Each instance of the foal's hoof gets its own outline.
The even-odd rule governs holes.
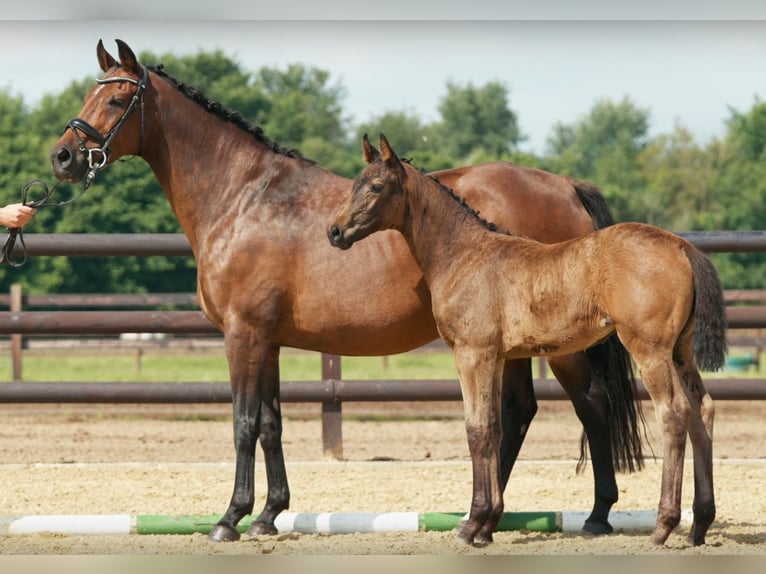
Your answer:
[[[267,524],[256,522],[252,522],[247,532],[248,537],[268,536],[277,535],[279,530],[272,524]]]
[[[591,535],[598,536],[612,534],[614,530],[612,526],[607,522],[601,522],[586,520],[584,523],[582,530],[586,533]]]
[[[493,543],[493,534],[485,535],[480,533],[474,538],[473,545],[477,547],[485,547]]]
[[[240,534],[237,529],[227,526],[218,524],[213,527],[208,536],[208,540],[212,542],[229,542],[238,541],[240,538]]]

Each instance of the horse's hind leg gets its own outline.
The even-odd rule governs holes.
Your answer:
[[[661,489],[655,530],[652,535],[652,541],[659,545],[663,544],[681,519],[681,501],[684,459],[687,433],[691,416],[690,405],[671,357],[664,358],[665,350],[650,355],[633,351],[632,353],[641,371],[642,379],[655,407],[656,416],[663,438],[663,459]]]
[[[713,428],[715,409],[712,398],[704,387],[700,374],[693,361],[689,342],[676,360],[679,375],[691,406],[691,413],[689,435],[693,451],[694,477],[694,496],[693,509],[694,519],[689,535],[694,546],[704,544],[706,534],[716,515],[713,482]]]
[[[584,352],[574,355],[553,358],[549,361],[552,370],[572,402],[576,413],[583,426],[590,451],[594,482],[594,500],[591,513],[583,525],[583,531],[596,535],[610,534],[614,529],[608,521],[609,512],[618,499],[618,492],[612,456],[608,416],[607,397],[601,382],[596,379],[591,380],[591,370]]]

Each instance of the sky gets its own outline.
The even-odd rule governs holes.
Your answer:
[[[293,62],[328,70],[332,81],[344,87],[343,109],[354,123],[362,123],[391,110],[414,112],[427,122],[438,118],[437,106],[446,93],[447,82],[478,87],[495,80],[508,88],[510,108],[516,113],[522,133],[527,137],[521,149],[541,154],[556,123],[571,124],[585,117],[597,102],[607,99],[618,101],[625,97],[649,113],[651,135],[672,132],[677,122],[690,130],[701,144],[723,134],[732,110],[747,112],[759,98],[766,98],[766,76],[763,65],[766,53],[766,20],[697,19],[631,20],[448,19],[444,20],[237,19],[143,19],[36,19],[0,20],[0,87],[34,105],[44,93],[57,93],[72,81],[99,74],[95,47],[100,38],[116,57],[115,37],[126,41],[137,54],[147,50],[155,54],[189,55],[218,49],[252,72],[263,66],[282,68]]]

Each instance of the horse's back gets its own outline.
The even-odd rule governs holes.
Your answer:
[[[486,219],[515,234],[526,236],[545,243],[559,242],[583,235],[594,229],[594,223],[578,197],[573,181],[564,176],[510,162],[499,161],[434,172],[439,181],[464,199]]]

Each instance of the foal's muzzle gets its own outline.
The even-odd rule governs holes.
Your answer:
[[[331,244],[335,247],[345,250],[351,247],[353,243],[345,239],[343,231],[338,224],[334,223],[328,227],[327,232],[328,238]]]

